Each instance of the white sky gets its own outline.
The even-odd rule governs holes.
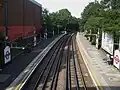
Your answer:
[[[48,9],[50,12],[54,12],[64,8],[66,8],[70,11],[73,16],[80,17],[80,15],[83,10],[88,3],[93,1],[95,0],[35,0],[42,4],[43,7]]]

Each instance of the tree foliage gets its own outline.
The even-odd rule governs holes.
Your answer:
[[[44,23],[45,23],[48,28],[49,26],[49,31],[54,30],[55,30],[56,33],[58,30],[59,29],[61,31],[65,30],[74,31],[79,29],[78,18],[72,16],[70,11],[67,9],[62,9],[56,12],[50,13],[46,10],[44,11],[43,15],[44,19]]]
[[[120,30],[120,0],[101,0],[101,2],[100,3],[96,2],[97,3],[93,2],[89,3],[85,8],[82,14],[81,13],[81,18],[80,22],[79,22],[81,26],[81,30],[83,31],[88,30],[86,31],[92,30],[93,33],[96,33],[98,28],[100,28],[102,30],[110,32],[113,31]]]
[[[43,9],[42,15],[43,17],[43,24],[44,28],[48,28],[46,29],[50,28],[47,26],[51,26],[51,20],[49,15],[49,11],[47,9]]]
[[[85,8],[81,16],[82,16],[81,23],[80,22],[81,26],[81,28],[84,32],[84,30],[89,30],[87,31],[92,30],[94,34],[95,33],[98,31],[96,31],[99,26],[100,29],[102,25],[101,25],[103,17],[103,8],[98,2],[96,3],[92,2],[88,4]]]

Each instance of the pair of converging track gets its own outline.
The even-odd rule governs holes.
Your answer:
[[[81,63],[78,58],[79,58],[78,54],[80,54],[80,52],[78,53],[77,47],[78,47],[75,40],[76,40],[76,38],[74,34],[72,38],[71,37],[71,42],[69,44],[68,49],[69,47],[68,51],[67,62],[66,61],[67,65],[65,66],[67,66],[66,73],[66,90],[87,90],[86,81],[85,83],[84,75],[82,74],[84,74],[81,67]]]
[[[61,39],[59,40],[57,44],[55,44],[54,48],[51,49],[49,53],[48,53],[44,59],[37,68],[35,72],[34,70],[34,73],[26,84],[23,88],[23,90],[37,90],[35,89],[42,90],[56,90],[57,85],[57,81],[59,73],[59,70],[61,63],[62,56],[63,52],[62,54],[65,45],[69,43],[67,42],[70,40],[68,40],[70,37],[70,35],[67,35],[65,36]]]
[[[66,76],[66,90],[79,90],[80,88],[78,78],[76,67],[75,60],[76,57],[74,56],[76,55],[74,42],[75,38],[75,37],[74,35],[71,39],[71,42],[69,43],[68,50],[67,62],[65,63],[67,63]]]
[[[64,55],[63,56],[64,49],[67,45],[67,53],[65,57],[66,61],[66,90],[72,90],[71,75],[72,74],[71,71],[71,67],[73,67],[74,78],[75,89],[73,90],[78,90],[80,89],[79,85],[80,85],[78,80],[78,76],[76,68],[75,59],[75,49],[74,45],[75,47],[73,40],[73,34],[71,35],[67,35],[63,37],[63,38],[59,40],[57,44],[54,45],[54,46],[49,52],[37,68],[34,72],[34,73],[26,84],[23,88],[23,90],[55,90],[57,89],[57,85],[60,69],[61,64],[62,62],[62,58]]]

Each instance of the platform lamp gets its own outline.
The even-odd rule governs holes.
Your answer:
[[[36,30],[35,25],[34,23],[33,31],[34,41],[33,39],[34,44],[34,48],[35,47],[37,43],[35,42],[37,42],[36,37]]]
[[[4,14],[5,18],[4,16],[5,22],[4,24],[5,28],[5,46],[7,46],[8,36],[8,0],[4,0]]]
[[[60,31],[59,28],[60,30],[60,25],[57,25],[58,31],[58,36]]]

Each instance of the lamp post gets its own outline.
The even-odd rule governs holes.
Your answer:
[[[5,46],[7,46],[8,34],[8,0],[4,0],[4,11],[5,13],[4,14],[5,18],[4,16],[5,20],[5,24],[4,22],[5,30]]]
[[[33,28],[34,32],[33,34],[34,36],[34,41],[33,39],[34,44],[34,48],[35,47],[37,43],[36,36],[36,31],[35,24]]]
[[[58,36],[59,34],[59,27],[61,26],[57,25],[58,29]]]
[[[54,26],[53,28],[53,37],[54,35]]]

